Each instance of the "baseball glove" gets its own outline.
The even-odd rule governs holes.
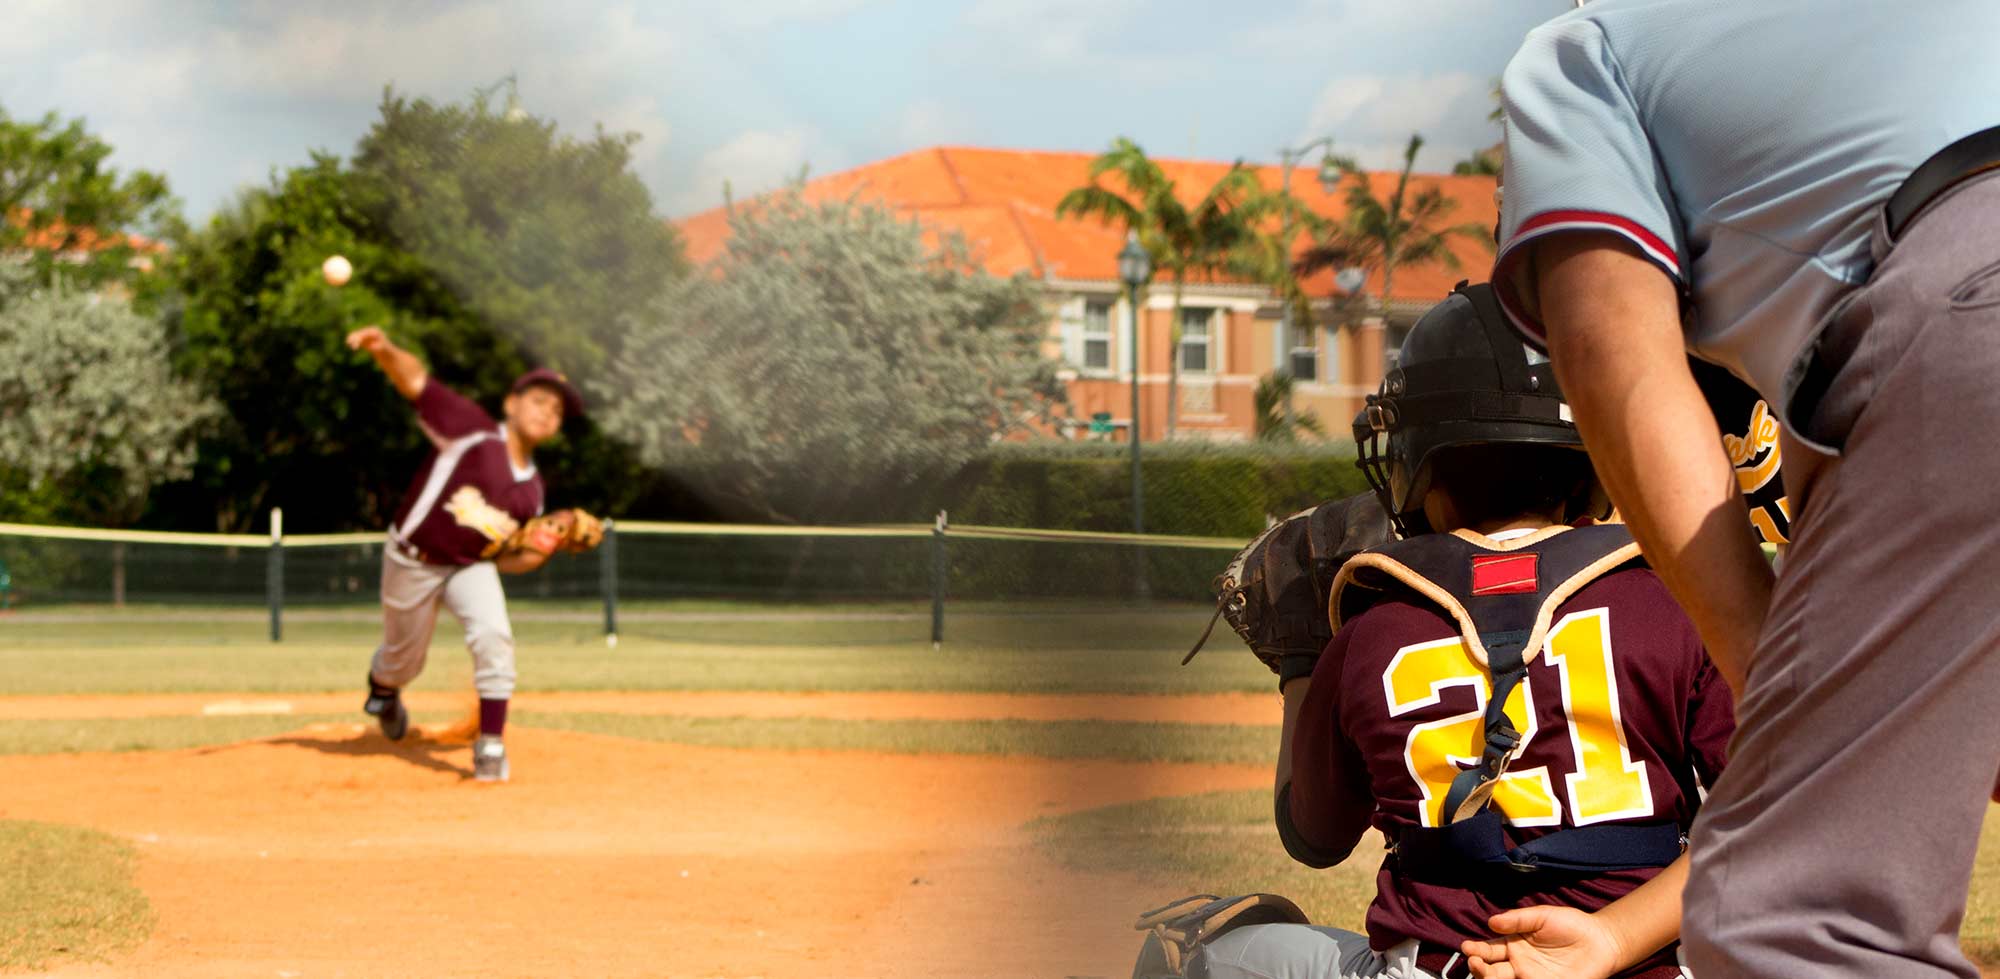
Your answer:
[[[1295,903],[1279,895],[1261,893],[1223,898],[1210,894],[1191,896],[1142,914],[1134,927],[1148,933],[1134,971],[1134,979],[1182,979],[1190,960],[1201,948],[1232,929],[1248,925],[1285,923],[1310,924],[1309,919]]]
[[[1385,510],[1371,492],[1316,505],[1270,527],[1234,558],[1215,582],[1218,603],[1215,615],[1183,663],[1190,661],[1210,636],[1216,618],[1224,618],[1259,659],[1283,681],[1309,675],[1332,634],[1326,609],[1332,582],[1343,564],[1356,553],[1394,540]]]
[[[530,551],[549,556],[558,550],[579,553],[594,549],[602,542],[603,528],[600,520],[582,509],[563,509],[534,517],[502,541],[497,553],[503,555]]]

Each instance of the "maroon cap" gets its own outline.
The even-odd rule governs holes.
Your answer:
[[[558,391],[563,402],[565,419],[583,417],[584,405],[580,394],[563,373],[547,368],[534,368],[523,374],[514,381],[510,389],[510,395],[518,393],[531,386],[542,385],[550,387]]]

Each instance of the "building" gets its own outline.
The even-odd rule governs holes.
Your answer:
[[[1093,154],[933,147],[811,180],[803,188],[808,200],[855,196],[900,210],[929,227],[961,233],[984,268],[998,276],[1025,273],[1045,286],[1051,313],[1048,354],[1063,361],[1069,399],[1062,434],[1088,438],[1090,417],[1106,412],[1119,430],[1129,425],[1131,329],[1115,263],[1124,238],[1121,229],[1092,220],[1056,219],[1055,204],[1068,191],[1086,183]],[[1381,303],[1379,271],[1371,269],[1358,298],[1341,295],[1329,271],[1306,282],[1320,328],[1281,337],[1279,304],[1269,287],[1236,280],[1190,281],[1184,288],[1177,438],[1248,440],[1255,432],[1254,388],[1285,359],[1294,366],[1296,410],[1313,412],[1337,439],[1379,381],[1403,331],[1462,278],[1483,279],[1493,257],[1485,242],[1464,238],[1453,242],[1460,270],[1438,265],[1398,268],[1392,294]],[[1172,308],[1171,282],[1157,276],[1139,315],[1141,434],[1147,441],[1165,437]],[[1491,227],[1497,222],[1494,177],[1417,175],[1411,190],[1435,185],[1457,203],[1449,221]],[[720,253],[727,237],[727,214],[719,208],[680,220],[690,258],[701,263]],[[1230,166],[1222,161],[1155,160],[1189,196],[1205,192]],[[1291,191],[1315,211],[1337,219],[1346,211],[1342,200],[1320,188],[1314,168],[1294,172]],[[1378,196],[1387,197],[1397,174],[1371,173]],[[1281,186],[1279,167],[1258,167],[1264,187]]]

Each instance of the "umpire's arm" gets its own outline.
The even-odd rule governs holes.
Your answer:
[[[1771,569],[1750,532],[1747,512],[1713,418],[1686,363],[1676,288],[1672,280],[1622,239],[1606,233],[1576,232],[1548,236],[1534,245],[1531,270],[1550,357],[1598,474],[1651,564],[1696,625],[1709,652],[1733,690],[1741,691],[1773,587]]]

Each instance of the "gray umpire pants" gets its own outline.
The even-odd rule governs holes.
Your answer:
[[[403,556],[390,544],[384,548],[380,591],[385,635],[373,658],[370,672],[378,683],[400,688],[413,681],[423,670],[440,605],[449,609],[465,628],[465,641],[474,661],[474,686],[482,699],[509,699],[515,684],[515,647],[499,573],[491,561],[462,566],[427,564]]]
[[[1417,966],[1418,943],[1413,940],[1381,953],[1371,949],[1367,935],[1325,926],[1289,924],[1244,926],[1227,932],[1192,957],[1186,970],[1189,979],[1437,979]],[[1454,960],[1453,975],[1463,974],[1463,960]]]
[[[2000,174],[1960,184],[1890,244],[1878,218],[1875,274],[1830,316],[1820,358],[1834,371],[1828,392],[1802,423],[1802,435],[1843,450],[1834,457],[1788,439],[1782,449],[1794,534],[1739,706],[1731,760],[1696,822],[1683,932],[1688,958],[1702,979],[1765,977],[1977,977],[1957,941],[1975,852],[2000,763]]]

